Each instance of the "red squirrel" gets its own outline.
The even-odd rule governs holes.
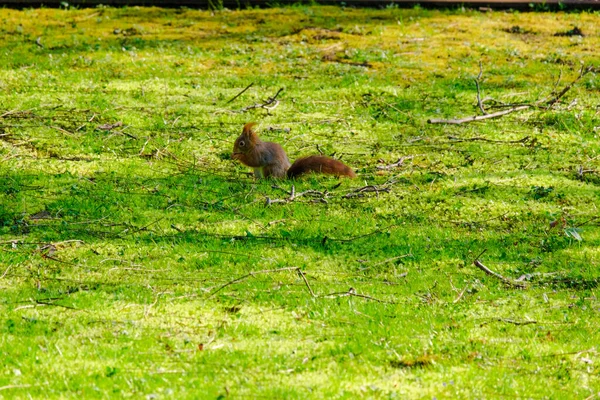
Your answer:
[[[294,178],[310,172],[327,174],[339,176],[346,176],[352,178],[357,177],[353,170],[341,162],[325,156],[315,155],[301,158],[291,164],[283,148],[277,143],[261,141],[253,128],[257,123],[249,122],[243,128],[242,134],[235,140],[232,159],[239,160],[241,163],[254,169],[254,173],[257,178]]]

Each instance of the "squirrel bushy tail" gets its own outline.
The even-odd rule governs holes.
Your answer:
[[[294,178],[306,173],[310,173],[311,172],[341,176],[346,176],[352,178],[357,177],[353,170],[341,162],[325,156],[315,155],[301,158],[295,161],[287,171],[287,178]]]

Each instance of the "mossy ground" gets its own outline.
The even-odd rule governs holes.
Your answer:
[[[552,110],[532,109],[484,122],[460,125],[429,125],[427,119],[477,115],[475,80],[482,62],[482,96],[510,103],[533,102],[561,88],[576,78],[581,65],[600,66],[600,16],[596,13],[539,13],[408,10],[365,10],[300,6],[265,10],[205,11],[146,8],[0,11],[0,316],[0,397],[9,398],[241,398],[388,398],[593,398],[600,390],[599,216],[600,192],[600,82],[595,72],[584,76]],[[281,143],[292,159],[320,151],[341,158],[360,174],[356,181],[317,177],[277,184],[285,189],[327,191],[326,203],[305,195],[292,202],[267,205],[265,200],[290,197],[271,182],[257,182],[229,158],[232,145],[244,122],[258,120],[263,138]],[[290,270],[252,275],[211,295],[219,287],[248,272],[299,266],[317,295],[350,291],[367,296],[312,297],[301,275]],[[481,262],[511,280],[525,275],[526,289],[511,288],[472,265],[482,251]],[[283,87],[276,110],[239,111],[274,94]],[[577,26],[586,36],[555,36]],[[405,162],[396,168],[378,169],[403,157]],[[227,102],[251,83],[255,84],[235,101]],[[380,191],[355,191],[370,184]]]

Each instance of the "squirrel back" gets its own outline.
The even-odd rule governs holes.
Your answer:
[[[251,122],[246,124],[243,129],[242,134],[235,140],[232,159],[237,160],[250,167],[254,168],[254,173],[257,178],[266,178],[270,177],[277,178],[294,178],[306,173],[320,173],[353,178],[357,176],[352,169],[341,162],[328,157],[318,155],[301,158],[297,160],[291,165],[285,152],[279,144],[271,142],[264,142],[260,140],[253,128],[256,124]]]

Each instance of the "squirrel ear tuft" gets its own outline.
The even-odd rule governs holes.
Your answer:
[[[243,128],[243,134],[249,136],[255,133],[253,128],[257,125],[255,122],[248,122],[250,123],[246,123]]]

